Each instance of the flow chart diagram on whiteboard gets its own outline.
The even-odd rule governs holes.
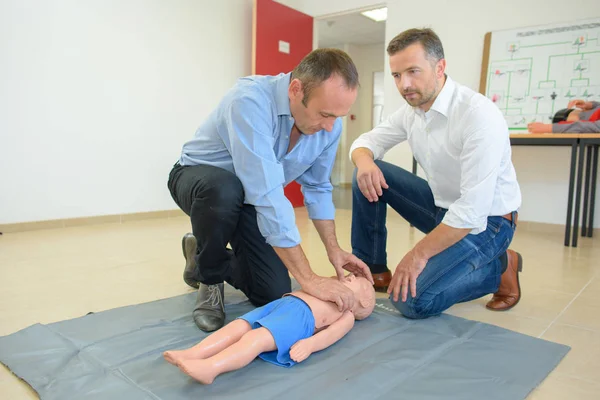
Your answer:
[[[580,21],[503,31],[491,32],[486,35],[480,90],[504,112],[510,131],[527,130],[527,123],[536,122],[550,123],[556,111],[566,108],[570,100],[577,99],[600,101],[600,18]]]

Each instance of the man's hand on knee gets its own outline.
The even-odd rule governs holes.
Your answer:
[[[402,302],[406,302],[409,288],[410,288],[412,297],[416,299],[417,293],[417,288],[416,283],[417,279],[427,264],[427,260],[417,257],[414,251],[412,250],[405,255],[398,265],[388,288],[388,294],[392,294],[393,300],[398,303],[399,296],[401,293]]]
[[[383,193],[383,189],[387,189],[388,187],[382,172],[376,164],[371,160],[365,160],[357,165],[357,180],[360,191],[370,202],[376,202]]]

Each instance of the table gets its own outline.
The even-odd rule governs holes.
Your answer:
[[[565,228],[564,245],[568,247],[571,243],[571,230],[574,192],[576,168],[578,152],[579,139],[578,134],[535,134],[524,133],[520,134],[511,134],[510,139],[511,145],[538,146],[571,146],[571,157],[569,179],[567,214]],[[578,195],[578,200],[576,200],[575,215],[573,226],[573,239],[572,243],[573,247],[577,247],[577,238],[579,214],[579,208],[580,200]],[[580,193],[581,189],[581,182],[578,178],[578,184],[576,193]],[[583,162],[583,158],[579,158],[580,164]]]
[[[600,134],[579,134],[579,144],[582,157],[583,155],[583,149],[587,148],[585,174],[585,182],[584,186],[585,190],[583,202],[582,228],[581,235],[585,237],[593,237],[593,224],[595,205],[596,186],[598,165],[598,154],[600,143]],[[581,175],[583,171],[579,170],[577,175]]]
[[[581,134],[514,134],[510,135],[512,145],[552,145],[571,145],[571,157],[568,199],[567,219],[565,229],[565,246],[577,247],[578,241],[582,191],[584,189],[581,228],[581,237],[593,237],[593,224],[595,205],[595,198],[598,163],[598,149],[600,145],[600,134],[583,133]],[[571,218],[573,214],[573,229],[571,238]],[[584,159],[585,161],[585,184],[583,184],[584,168]],[[577,173],[575,181],[575,170],[577,166]],[[575,197],[575,202],[573,205],[573,197]],[[587,147],[587,156],[585,153]]]

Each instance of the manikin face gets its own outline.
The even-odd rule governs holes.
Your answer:
[[[398,90],[403,97],[411,106],[420,108],[424,111],[428,111],[442,87],[445,79],[444,74],[446,63],[444,58],[436,62],[429,58],[421,43],[415,43],[396,53],[389,58],[391,72]]]
[[[350,274],[345,277],[344,284],[352,290],[355,294],[355,295],[359,296],[365,288],[369,288],[371,286],[369,282],[364,278],[357,278],[354,274]],[[366,283],[369,286],[365,286],[365,281]]]
[[[358,88],[350,89],[345,86],[344,79],[336,75],[332,75],[329,79],[325,81],[320,85],[312,90],[305,106],[302,101],[304,94],[302,87],[302,83],[297,79],[293,79],[290,83],[288,94],[290,101],[290,109],[296,126],[300,132],[307,135],[311,135],[316,133],[323,129],[330,132],[333,128],[336,118],[347,115],[357,96]]]

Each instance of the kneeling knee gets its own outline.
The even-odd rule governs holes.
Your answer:
[[[392,300],[392,303],[401,314],[407,318],[412,319],[424,319],[437,314],[432,313],[430,309],[430,304],[418,299],[409,298],[405,303],[400,299],[396,302]]]
[[[291,292],[291,285],[284,285],[282,284],[278,285],[274,284],[271,286],[265,287],[254,291],[250,297],[249,301],[250,300],[252,304],[258,307],[266,304],[275,300],[282,298],[284,294]]]
[[[207,188],[199,188],[199,190],[196,194],[196,198],[202,198],[208,200],[212,206],[222,208],[237,208],[243,206],[244,196],[244,191],[243,186],[238,177],[231,173],[226,173],[217,179],[218,183]]]

